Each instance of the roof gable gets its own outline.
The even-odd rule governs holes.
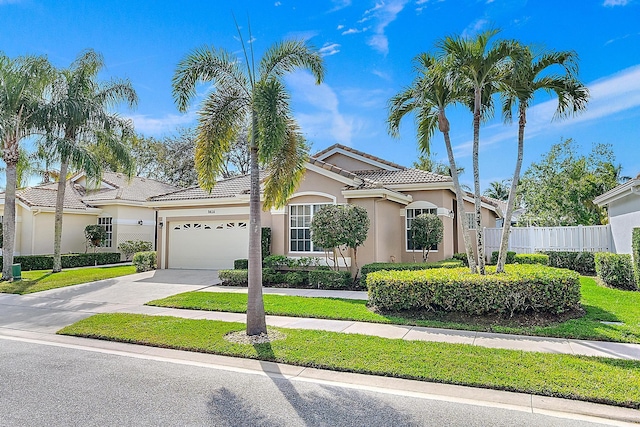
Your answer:
[[[350,171],[378,169],[387,170],[400,170],[406,168],[397,164],[355,149],[339,144],[335,144],[319,152],[312,156],[313,159],[327,162]]]

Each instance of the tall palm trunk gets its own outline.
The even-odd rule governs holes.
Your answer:
[[[526,107],[521,102],[519,105],[519,119],[518,140],[517,159],[510,189],[506,212],[505,214],[498,259],[496,273],[504,272],[504,267],[507,255],[512,216],[515,203],[517,185],[518,185],[523,157],[524,134],[526,123]]]
[[[258,128],[256,112],[252,112],[252,133],[250,145],[250,219],[248,265],[248,294],[247,317],[247,327],[246,331],[247,335],[258,335],[263,333],[267,334],[262,291],[262,267],[261,244],[261,219],[260,196],[260,185],[258,161],[258,153],[257,138]]]
[[[69,163],[67,159],[62,159],[60,166],[60,174],[58,182],[57,198],[56,200],[54,226],[54,246],[53,269],[53,273],[60,272],[62,268],[61,263],[61,242],[63,218],[64,200],[65,196],[67,172]]]
[[[444,111],[440,110],[438,119],[439,125],[439,129],[443,134],[444,139],[449,161],[451,174],[453,180],[456,197],[458,216],[455,220],[459,219],[462,227],[463,239],[467,256],[468,263],[471,273],[477,273],[477,268],[469,233],[468,225],[466,222],[466,212],[464,206],[463,193],[459,182],[459,178],[451,143],[449,131],[450,127],[449,122],[444,113]]]
[[[481,102],[481,89],[477,88],[474,91],[473,142],[473,164],[474,186],[475,217],[476,229],[476,237],[478,257],[478,268],[481,275],[485,275],[485,256],[483,232],[482,227],[481,204],[480,184],[479,173],[479,142],[480,122],[481,114],[480,110]]]
[[[6,185],[4,202],[3,227],[3,263],[2,280],[13,280],[12,267],[14,259],[16,224],[15,200],[17,179],[17,165],[19,157],[17,138],[9,138],[5,143],[5,148],[3,151],[3,155],[6,166]]]

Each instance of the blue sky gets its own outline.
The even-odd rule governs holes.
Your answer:
[[[500,36],[556,50],[575,50],[580,58],[580,79],[590,87],[592,97],[588,110],[576,118],[552,123],[555,101],[541,94],[530,111],[525,144],[525,166],[540,159],[550,146],[564,138],[574,138],[586,153],[593,143],[610,143],[625,175],[636,176],[640,171],[640,0],[573,0],[569,1],[477,0],[294,1],[290,0],[180,1],[78,1],[0,0],[0,49],[10,56],[25,54],[45,55],[58,67],[68,66],[80,51],[91,47],[104,55],[107,68],[102,78],[118,77],[130,79],[140,98],[137,110],[121,112],[133,119],[138,132],[151,137],[173,133],[177,127],[195,125],[197,103],[187,115],[177,112],[171,94],[171,81],[177,62],[193,49],[206,44],[241,53],[232,14],[233,12],[247,37],[247,17],[251,22],[253,46],[258,56],[272,43],[285,38],[303,38],[318,48],[325,57],[327,73],[324,85],[315,86],[309,74],[299,72],[287,78],[295,115],[315,152],[337,142],[409,166],[418,158],[412,118],[401,127],[401,139],[392,139],[386,131],[387,100],[413,80],[412,58],[420,52],[432,50],[436,40],[448,35],[472,35],[490,28],[501,28]],[[484,125],[481,131],[480,169],[483,188],[491,181],[510,178],[515,160],[516,127],[504,125],[498,117]],[[462,181],[472,181],[470,146],[472,135],[471,114],[460,107],[449,112],[454,146],[459,163],[466,168]],[[446,154],[440,134],[435,135],[431,149],[444,161]]]

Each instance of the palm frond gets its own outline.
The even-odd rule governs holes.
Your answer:
[[[324,79],[325,69],[323,60],[321,56],[314,48],[299,40],[286,40],[274,44],[266,51],[260,63],[259,70],[260,80],[266,80],[271,77],[279,78],[286,74],[294,71],[298,69],[307,69],[315,78],[316,84],[320,84]]]
[[[269,162],[282,148],[285,143],[289,118],[290,117],[289,96],[283,84],[277,78],[271,78],[265,81],[259,81],[254,88],[254,98],[253,107],[257,115],[258,135],[259,137],[257,143],[258,148],[259,162],[264,164]]]
[[[194,50],[180,61],[172,79],[173,97],[179,111],[184,112],[188,110],[190,101],[196,96],[196,84],[203,82],[212,82],[215,89],[220,90],[227,87],[235,87],[236,91],[243,93],[246,98],[250,98],[249,89],[249,81],[240,68],[237,57],[225,50],[206,46]]]
[[[267,177],[265,180],[263,209],[266,210],[272,207],[278,208],[286,205],[289,198],[295,191],[304,175],[305,169],[305,164],[308,158],[308,148],[301,133],[300,133],[296,123],[290,119],[287,127],[284,144],[281,150],[272,157],[267,169]]]

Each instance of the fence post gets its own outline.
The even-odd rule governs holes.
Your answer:
[[[530,241],[529,243],[530,249],[530,253],[535,253],[535,227],[530,227],[529,237]]]
[[[578,225],[578,232],[579,230],[578,238],[578,242],[579,250],[581,253],[584,249],[584,226],[582,225]]]

